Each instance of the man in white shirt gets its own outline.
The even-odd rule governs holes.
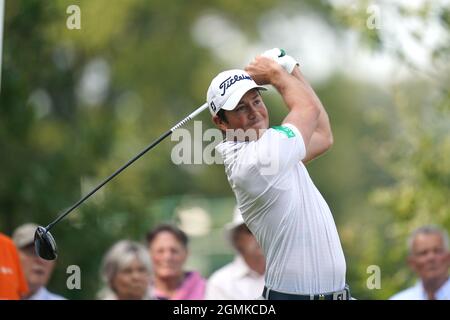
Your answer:
[[[213,273],[208,280],[206,290],[206,299],[211,300],[252,300],[259,297],[264,287],[264,282],[265,260],[263,253],[255,238],[245,224],[240,212],[238,208],[235,208],[232,222],[228,223],[225,228],[226,232],[226,237],[237,253],[233,261]]]
[[[229,70],[221,73],[213,79],[207,93],[207,98],[213,122],[227,138],[215,148],[223,158],[226,174],[245,222],[257,239],[266,257],[265,287],[262,294],[265,299],[299,300],[310,299],[350,299],[350,294],[345,285],[346,264],[340,241],[330,209],[311,179],[304,164],[316,158],[329,149],[333,141],[328,115],[311,87],[301,73],[295,60],[283,54],[282,50],[274,49],[259,56],[243,70]],[[259,91],[268,83],[279,92],[289,112],[281,126],[269,128],[269,116]]]
[[[390,298],[392,300],[450,300],[450,280],[449,276],[450,260],[449,241],[447,232],[439,227],[433,226],[424,226],[415,230],[410,237],[408,243],[409,256],[408,257],[408,263],[410,267],[419,277],[420,281],[414,286],[398,293]]]
[[[46,286],[51,276],[55,265],[55,261],[44,260],[36,254],[34,244],[34,235],[38,225],[31,223],[27,223],[17,228],[14,232],[12,238],[18,249],[20,259],[29,289],[29,295],[23,298],[26,300],[62,300],[66,298],[52,293],[47,290]]]

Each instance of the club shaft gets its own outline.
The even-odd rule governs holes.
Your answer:
[[[86,195],[60,215],[52,222],[45,228],[47,232],[56,224],[60,221],[85,201],[106,184],[128,167],[150,150],[166,138],[172,134],[175,130],[179,128],[185,124],[201,112],[207,108],[207,104],[204,104],[178,123],[173,127],[162,135],[124,165],[112,174]]]

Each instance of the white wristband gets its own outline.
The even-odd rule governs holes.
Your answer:
[[[292,72],[296,65],[299,65],[296,60],[292,57],[288,55],[285,54],[285,51],[278,48],[274,48],[264,52],[262,55],[275,61],[281,65],[288,73],[292,73]]]
[[[290,74],[291,74],[295,67],[299,65],[297,61],[295,59],[288,55],[285,55],[285,56],[278,58],[278,60],[277,62]]]

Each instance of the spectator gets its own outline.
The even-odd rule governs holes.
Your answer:
[[[99,298],[106,300],[147,300],[151,299],[151,294],[149,290],[149,284],[151,273],[151,263],[147,251],[144,246],[138,243],[127,240],[122,240],[113,245],[106,254],[103,260],[101,275],[106,287],[99,293]]]
[[[206,294],[206,298],[212,300],[244,300],[255,299],[260,296],[264,286],[265,258],[261,249],[252,233],[245,224],[240,212],[237,206],[234,211],[233,220],[226,226],[227,238],[237,252],[234,261],[226,265],[212,274],[207,283]]]
[[[19,300],[28,293],[28,288],[24,274],[21,266],[18,252],[12,240],[4,234],[0,233],[0,300]]]
[[[194,271],[185,272],[183,268],[188,256],[188,239],[185,233],[176,227],[168,224],[164,224],[158,226],[147,234],[147,242],[154,269],[154,274],[152,286],[153,292],[157,299],[180,300],[200,300],[204,299],[205,287],[205,281],[198,272]]]
[[[38,225],[32,223],[28,223],[18,227],[14,232],[12,237],[15,244],[19,250],[19,255],[29,289],[29,293],[22,298],[26,300],[61,300],[66,299],[61,296],[55,294],[48,291],[46,287],[50,279],[55,266],[55,261],[44,260],[36,254],[34,244],[34,234],[38,226]]]
[[[415,230],[410,237],[408,243],[409,254],[408,263],[411,269],[417,274],[420,279],[416,285],[398,293],[390,298],[393,300],[450,300],[450,282],[449,278],[450,256],[448,234],[443,230],[435,226],[424,226]]]

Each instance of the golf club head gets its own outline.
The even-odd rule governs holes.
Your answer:
[[[36,230],[34,238],[35,249],[37,254],[42,258],[46,260],[55,260],[57,256],[57,250],[56,243],[53,237],[50,232],[46,230],[46,228],[39,226]]]

